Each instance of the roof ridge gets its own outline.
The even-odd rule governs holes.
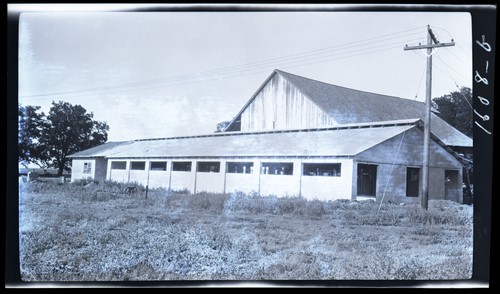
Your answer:
[[[197,135],[180,136],[140,139],[131,140],[128,142],[154,141],[199,138],[233,136],[254,135],[278,133],[306,132],[317,131],[329,131],[346,129],[365,128],[377,128],[410,125],[418,125],[421,120],[420,118],[413,118],[411,119],[393,120],[387,121],[365,122],[345,124],[341,124],[329,126],[312,128],[286,129],[263,130],[242,132],[243,131],[221,132]]]
[[[390,95],[372,92],[347,87],[334,84],[302,76],[294,74],[277,69],[273,70],[280,74],[290,75],[298,78],[324,84],[326,85],[344,89],[348,90],[353,91],[370,94],[375,95],[385,96],[386,97],[399,99],[403,99],[417,103],[423,104],[423,102],[419,101],[417,101],[406,98]],[[295,86],[300,88],[300,86],[294,84]],[[292,83],[294,82],[288,81]]]

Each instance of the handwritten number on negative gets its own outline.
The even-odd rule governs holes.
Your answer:
[[[486,36],[482,35],[482,42],[481,42],[478,40],[476,40],[476,43],[480,46],[485,50],[488,52],[489,52],[491,51],[491,47],[489,43],[485,42],[485,37]]]

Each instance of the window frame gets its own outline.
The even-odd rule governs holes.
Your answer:
[[[131,161],[130,164],[130,170],[138,171],[142,171],[146,170],[146,161]],[[137,166],[133,166],[138,164],[141,165],[142,168],[137,168]]]
[[[221,169],[221,162],[219,161],[199,161],[197,162],[196,163],[196,170],[197,172],[206,173],[220,173]]]
[[[149,170],[152,171],[167,171],[167,161],[151,161],[150,163]],[[155,167],[157,168],[153,168],[153,165],[158,165],[161,164],[161,168]]]
[[[342,175],[342,164],[337,162],[333,163],[327,163],[321,162],[323,163],[303,163],[302,168],[302,175],[304,176],[308,176],[315,177],[313,176],[324,177],[341,177]],[[332,171],[331,173],[328,171]],[[308,166],[307,168],[305,167]],[[313,170],[315,169],[316,171]]]
[[[191,172],[192,170],[192,161],[172,161],[172,165],[171,170],[174,172]],[[185,166],[189,168],[179,168],[182,167]]]
[[[127,161],[111,161],[111,165],[110,169],[113,170],[126,170],[127,168]],[[124,166],[123,168],[119,167],[121,168],[116,168],[116,164],[120,164],[120,166],[123,162]]]
[[[230,162],[226,162],[226,173],[233,174],[253,174],[254,170],[253,171],[254,166],[254,162],[244,162],[232,161]]]
[[[92,172],[92,162],[84,162],[83,165],[83,174],[91,174]]]
[[[293,175],[294,163],[292,162],[261,162],[260,174],[265,175],[286,175],[290,176]],[[280,170],[284,172],[278,172]]]

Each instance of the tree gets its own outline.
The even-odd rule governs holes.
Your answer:
[[[455,91],[432,100],[434,108],[439,112],[437,115],[451,125],[466,135],[472,138],[473,134],[473,119],[472,98],[472,92],[470,88],[462,87],[459,91]]]
[[[18,108],[18,139],[19,163],[27,167],[27,164],[34,163],[42,167],[46,167],[42,165],[44,160],[43,152],[39,141],[45,121],[45,115],[43,112],[39,112],[40,106],[23,106],[19,103]]]
[[[226,120],[228,121],[224,121],[217,123],[216,127],[216,131],[214,132],[224,132],[227,128],[231,122],[231,120]]]
[[[105,143],[107,140],[107,131],[109,131],[109,127],[106,122],[93,121],[93,112],[88,113],[81,105],[72,105],[66,102],[60,101],[56,103],[53,101],[48,115],[47,115],[45,123],[42,124],[39,140],[40,147],[42,151],[41,159],[47,166],[57,168],[58,170],[58,175],[62,175],[64,169],[69,169],[69,161],[67,156],[73,153]]]

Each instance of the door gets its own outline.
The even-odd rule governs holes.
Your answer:
[[[420,168],[415,168],[409,167],[407,168],[406,181],[406,196],[409,197],[419,197],[420,185]]]
[[[357,196],[376,196],[376,183],[377,169],[377,165],[362,164],[358,164],[357,181]]]
[[[458,201],[459,201],[459,194],[461,186],[459,184],[459,180],[458,182],[459,175],[458,171],[454,170],[445,170],[445,199],[449,200]]]

